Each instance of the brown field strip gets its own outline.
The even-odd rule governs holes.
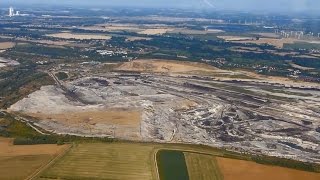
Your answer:
[[[27,177],[49,161],[52,157],[51,155],[26,155],[22,156],[18,156],[0,157],[0,178],[1,180],[12,179],[23,179],[27,178]]]
[[[0,50],[8,49],[14,47],[15,45],[15,43],[11,42],[0,42]]]
[[[111,124],[121,125],[134,126],[134,127],[139,125],[141,120],[141,112],[137,111],[133,111],[127,110],[128,111],[114,110],[100,110],[102,111],[96,110],[98,111],[92,111],[74,112],[70,112],[58,114],[53,114],[29,113],[28,115],[36,118],[49,120],[54,119],[54,120],[63,122],[65,124],[74,124],[81,123],[85,122],[89,124],[93,124],[93,125],[98,123]]]
[[[0,180],[11,179],[24,179],[28,177],[37,171],[44,166],[69,146],[66,145],[61,146],[53,145],[12,145],[12,139],[4,138],[0,138]]]
[[[217,157],[217,161],[225,180],[235,180],[235,176],[237,180],[252,180],[256,179],[263,180],[320,180],[320,173],[313,173],[280,167],[263,165],[255,163],[255,162],[239,160],[225,158],[221,158]]]
[[[220,170],[215,157],[213,156],[200,154],[194,153],[184,153],[189,175],[189,179],[192,180],[222,180],[223,176]]]
[[[181,73],[185,72],[202,71],[212,71],[219,72],[223,70],[221,70],[212,66],[209,66],[205,64],[201,63],[185,62],[170,60],[161,60],[152,59],[148,60],[137,60],[129,62],[124,63],[119,66],[114,70],[125,71],[148,72],[163,73]]]
[[[51,34],[46,35],[46,36],[51,37],[65,39],[71,39],[86,40],[95,39],[108,40],[112,38],[109,36],[97,34],[76,34],[65,32],[61,33]]]
[[[313,180],[320,179],[320,174],[301,171],[285,168],[258,164],[253,162],[233,159],[221,158],[224,154],[218,150],[192,145],[144,143],[86,143],[84,144],[77,144],[72,147],[66,155],[49,165],[51,166],[39,174],[39,179],[124,179],[137,180],[144,179],[158,180],[157,165],[155,155],[158,150],[170,150],[183,152],[184,154],[190,180],[232,180],[236,178],[237,180],[248,179],[294,180],[307,179]]]

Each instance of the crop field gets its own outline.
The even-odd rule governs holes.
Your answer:
[[[141,143],[115,143],[92,143],[74,144],[67,154],[53,163],[36,177],[40,179],[109,179],[156,180],[169,180],[173,179],[186,180],[230,180],[236,177],[240,180],[245,179],[272,179],[295,180],[306,179],[315,180],[320,178],[320,173],[314,173],[302,171],[275,166],[258,164],[254,162],[221,157],[228,157],[244,159],[250,159],[250,158],[206,147],[193,145],[171,144]]]
[[[291,42],[291,44],[289,43],[284,44],[284,47],[290,49],[290,48],[293,49],[320,49],[320,41],[316,41],[312,42],[312,41],[307,42],[299,41],[300,42],[296,42],[292,44]]]
[[[261,38],[258,40],[255,39],[255,37],[250,37],[232,36],[219,36],[219,38],[221,38],[227,41],[233,42],[244,43],[244,44],[249,43],[261,45],[263,44],[267,44],[272,45],[278,48],[283,48],[284,46],[284,44],[291,44],[295,42],[297,40],[290,38],[281,39],[275,38]]]
[[[168,178],[175,179],[175,175],[178,175],[182,173],[184,178],[178,180],[188,179],[188,170],[184,156],[184,151],[193,152],[198,152],[207,153],[213,156],[222,154],[214,150],[207,149],[199,146],[168,144],[152,144],[130,143],[114,143],[110,144],[104,143],[87,143],[85,144],[77,144],[63,157],[57,161],[50,167],[41,173],[39,177],[41,179],[111,179],[154,180],[159,176],[156,171],[157,164],[156,159],[156,155],[157,149],[161,153],[157,153],[157,155],[161,155],[161,164],[163,164],[167,175],[172,173],[167,170],[174,170],[175,173]],[[205,156],[194,156],[192,155],[192,160],[199,158],[199,161],[204,160]],[[181,171],[176,171],[179,166]],[[206,175],[208,175],[212,172],[207,172]],[[191,167],[195,170],[196,170],[196,167]],[[198,176],[193,174],[192,176],[196,177]],[[207,164],[207,161],[202,163]]]
[[[186,165],[185,158],[183,152],[179,151],[165,150],[161,150],[157,152],[157,163],[159,174],[160,180],[187,180],[189,179],[188,170]]]
[[[174,29],[166,28],[159,28],[155,29],[146,29],[142,31],[138,32],[138,34],[153,35],[159,35],[164,34],[168,32],[173,30]]]
[[[49,161],[52,157],[49,155],[26,155],[22,156],[16,156],[4,157],[0,157],[0,179],[4,180],[5,179],[23,179],[27,177]]]
[[[258,164],[254,162],[248,161],[239,160],[223,158],[217,157],[217,161],[225,180],[233,180],[235,176],[237,180],[247,180],[251,179],[268,180],[272,179],[277,180],[303,180],[301,179],[310,180],[320,180],[320,173],[314,173],[285,168],[281,167],[274,166],[270,166]]]
[[[49,34],[46,36],[51,37],[65,39],[72,39],[85,40],[96,39],[107,40],[112,39],[110,38],[112,37],[103,35],[95,34],[78,34],[68,33],[64,32],[66,33]]]
[[[193,153],[183,153],[185,154],[185,158],[188,169],[189,176],[190,180],[221,180],[223,179],[223,175],[220,171],[216,158],[214,156],[201,154]]]
[[[11,42],[0,42],[0,50],[3,50],[11,48],[15,46],[15,43]]]
[[[0,180],[11,179],[24,179],[30,176],[34,173],[39,169],[44,166],[49,162],[55,157],[64,151],[68,146],[46,145],[12,145],[12,139],[4,138],[0,138]]]
[[[106,179],[104,178],[113,179],[121,179],[142,180],[154,179],[152,172],[153,162],[152,164],[153,156],[153,146],[149,146],[141,144],[130,144],[121,143],[117,144],[80,144],[71,149],[67,155],[61,159],[54,165],[43,173],[40,177],[42,178],[63,179]]]
[[[121,31],[134,32],[138,32],[144,30],[142,29],[136,25],[132,24],[100,24],[98,25],[83,27],[78,27],[78,29],[88,30],[103,31],[103,32],[108,31]]]

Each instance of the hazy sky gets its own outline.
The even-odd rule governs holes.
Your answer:
[[[10,3],[14,4],[18,3],[39,4],[53,4],[84,5],[94,7],[94,6],[101,7],[101,5],[110,6],[110,5],[121,6],[138,6],[161,7],[168,7],[199,8],[208,8],[213,7],[218,9],[235,10],[262,11],[260,10],[271,11],[320,11],[320,0],[1,0],[0,3]]]

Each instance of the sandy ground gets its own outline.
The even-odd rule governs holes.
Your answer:
[[[108,40],[112,38],[109,36],[94,34],[76,34],[68,33],[64,32],[66,33],[63,33],[49,34],[45,36],[52,37],[66,39],[77,39],[81,40],[96,39]]]
[[[253,180],[257,179],[262,180],[320,180],[320,173],[313,173],[280,167],[263,165],[259,164],[249,161],[237,160],[233,159],[221,158],[218,157],[217,160],[224,177],[224,180],[235,180],[235,176],[237,180]]]
[[[237,36],[216,36],[219,38],[223,39],[227,41],[238,41],[249,40],[253,39],[253,37],[249,37]]]
[[[154,35],[159,35],[167,33],[168,31],[172,31],[174,29],[170,28],[159,28],[155,29],[146,29],[142,31],[138,32],[138,34]]]
[[[217,68],[200,63],[185,62],[175,61],[155,60],[134,60],[136,61],[127,62],[120,65],[117,69],[118,70],[128,71],[147,72],[168,73],[179,73],[197,71],[220,71]]]
[[[137,60],[129,62],[124,63],[120,65],[114,70],[128,71],[161,73],[184,74],[195,74],[200,75],[211,76],[216,79],[221,80],[232,80],[251,81],[260,82],[277,83],[282,84],[288,87],[290,86],[299,87],[303,86],[313,88],[320,88],[320,86],[318,83],[295,81],[285,77],[271,76],[267,76],[258,74],[253,72],[245,71],[231,71],[223,70],[210,66],[201,63],[185,62],[169,60],[160,60],[152,59],[150,60]],[[233,74],[248,76],[254,79],[236,78],[229,77],[226,75],[235,75]],[[218,73],[221,73],[227,76],[214,76]]]
[[[111,110],[101,111],[95,110],[97,111],[77,112],[71,112],[60,114],[43,114],[39,113],[33,114],[28,114],[28,115],[44,120],[51,120],[53,119],[58,122],[63,122],[61,123],[70,125],[74,124],[82,123],[84,122],[93,125],[100,123],[106,124],[109,125],[119,125],[138,126],[141,120],[141,112],[137,111],[127,110],[120,111],[122,110]]]
[[[2,50],[11,48],[15,46],[15,43],[11,42],[0,42],[0,49]]]
[[[319,57],[312,56],[308,55],[298,55],[293,57],[307,58],[315,59],[319,59]]]
[[[208,29],[207,31],[201,30],[194,30],[188,29],[178,28],[176,29],[175,29],[171,31],[167,32],[170,33],[177,33],[188,34],[192,35],[192,34],[196,35],[200,34],[198,35],[210,34],[224,32],[224,31],[217,29]]]
[[[268,34],[262,33],[260,33],[260,35],[264,35],[266,37],[261,38],[258,40],[256,40],[256,37],[252,37],[234,36],[219,36],[217,37],[223,39],[226,41],[241,43],[251,43],[260,45],[265,44],[273,45],[274,46],[278,48],[283,48],[284,44],[293,44],[296,42],[316,43],[319,43],[319,41],[314,41],[302,40],[291,38],[282,38],[274,37],[272,33],[271,34],[267,33]]]
[[[316,68],[314,68],[304,67],[293,63],[292,61],[290,64],[290,65],[295,68],[302,70],[312,70]]]
[[[284,38],[280,39],[274,38],[261,38],[258,40],[255,39],[255,37],[251,37],[233,36],[218,36],[218,38],[224,39],[224,40],[233,42],[244,43],[252,43],[260,45],[263,44],[269,44],[274,46],[278,48],[283,48],[283,45],[286,44],[293,44],[293,43],[298,40],[291,38]]]
[[[140,31],[142,30],[138,27],[134,26],[128,26],[112,25],[97,25],[97,26],[81,27],[78,29],[90,30],[107,31],[124,31],[135,32]]]
[[[16,156],[33,155],[46,154],[50,155],[54,155],[60,152],[66,148],[68,146],[66,145],[59,146],[57,145],[13,145],[13,139],[8,138],[4,138],[0,137],[0,157],[3,156]]]
[[[58,146],[56,145],[13,145],[12,143],[13,139],[5,138],[0,138],[0,179],[2,180],[25,179],[29,179],[32,175],[34,173],[38,171],[52,160],[53,158],[62,153],[70,147],[69,145]]]
[[[320,84],[319,83],[307,82],[299,81],[295,81],[285,77],[273,76],[267,76],[258,74],[253,72],[245,71],[237,71],[237,72],[253,78],[255,79],[253,80],[247,79],[240,79],[243,81],[250,81],[261,82],[276,83],[284,85],[288,87],[290,86],[297,87],[303,87],[316,88],[320,88]],[[232,78],[220,78],[220,77],[216,79],[227,80],[232,80]]]

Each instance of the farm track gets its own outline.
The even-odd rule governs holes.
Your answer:
[[[46,169],[50,167],[52,165],[58,160],[68,153],[69,151],[72,147],[72,145],[68,147],[62,152],[52,159],[46,164],[41,167],[31,175],[24,180],[32,180],[38,177],[38,175],[42,174],[40,173],[42,172]]]

